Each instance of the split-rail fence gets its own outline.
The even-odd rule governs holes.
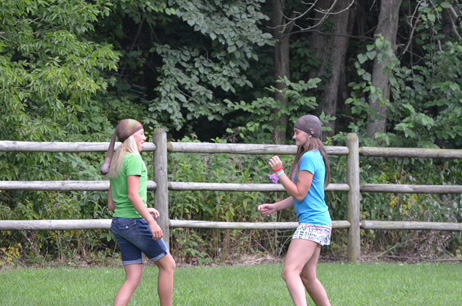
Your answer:
[[[348,260],[353,263],[360,261],[360,229],[395,230],[421,230],[462,231],[462,223],[386,221],[361,220],[360,201],[362,193],[420,193],[457,194],[462,193],[462,185],[416,185],[359,183],[360,163],[359,156],[455,159],[462,159],[462,150],[406,148],[360,147],[357,135],[351,132],[346,138],[346,146],[327,146],[326,150],[329,155],[347,155],[346,183],[340,184],[329,184],[325,191],[347,192],[347,220],[333,220],[333,228],[348,229]],[[192,153],[215,154],[219,153],[240,154],[296,154],[296,145],[232,144],[167,142],[167,133],[162,129],[155,129],[153,142],[144,144],[143,152],[153,152],[154,171],[152,180],[148,180],[148,190],[155,190],[154,207],[161,213],[158,222],[163,230],[165,243],[169,244],[169,228],[255,229],[259,230],[296,229],[297,222],[221,222],[190,220],[179,220],[169,219],[168,192],[192,190],[199,191],[260,192],[280,192],[285,191],[280,184],[247,184],[168,181],[167,166],[167,153]],[[86,220],[0,220],[0,230],[64,230],[109,229],[111,220],[106,219]],[[38,142],[0,141],[0,152],[106,152],[109,142],[88,142],[82,143],[60,142]],[[0,190],[55,191],[108,191],[110,183],[106,180],[99,181],[0,181]]]

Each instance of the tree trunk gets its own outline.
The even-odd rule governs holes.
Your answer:
[[[290,78],[289,40],[290,36],[290,32],[293,26],[293,25],[284,28],[281,26],[285,23],[284,11],[286,3],[286,0],[272,0],[272,17],[273,35],[277,41],[275,45],[275,79],[278,80],[285,77]],[[274,128],[272,136],[276,144],[286,143],[286,133],[288,120],[287,116],[281,116],[275,120],[273,124]],[[280,102],[279,107],[273,110],[273,113],[278,113],[280,109],[283,109],[287,107],[287,99],[283,97],[280,93],[276,92],[274,98]],[[278,90],[282,90],[288,87],[284,83],[276,82],[275,86]]]
[[[345,61],[349,40],[349,35],[351,35],[353,29],[351,20],[354,20],[356,13],[356,8],[354,4],[347,10],[339,14],[331,14],[328,18],[333,21],[334,27],[331,33],[321,33],[317,31],[312,34],[312,45],[318,58],[321,59],[321,65],[319,69],[313,70],[310,74],[310,78],[317,77],[323,78],[323,75],[331,75],[325,82],[325,90],[318,101],[324,113],[331,116],[336,116],[338,100],[342,93],[340,83],[345,66]],[[337,3],[331,12],[338,12],[344,10],[351,4],[351,0],[337,0]],[[323,125],[331,129],[323,135],[331,136],[335,134],[335,120]],[[320,1],[319,6],[324,11],[330,8],[334,2],[333,0],[327,1]],[[316,14],[316,21],[324,17],[323,13],[318,10]]]
[[[381,3],[378,25],[375,34],[381,34],[385,40],[389,41],[394,52],[396,52],[396,38],[398,27],[399,10],[402,0],[382,0]],[[373,139],[376,133],[382,133],[386,132],[386,126],[388,106],[377,100],[370,100],[369,105],[374,112],[368,116],[367,135]],[[385,99],[390,99],[390,86],[389,77],[385,71],[386,62],[380,62],[376,59],[374,62],[372,76],[372,85],[381,90]]]

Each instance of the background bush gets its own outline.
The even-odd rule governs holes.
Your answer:
[[[43,264],[50,261],[75,264],[79,262],[96,263],[105,263],[113,257],[118,258],[116,245],[109,231],[98,230],[74,231],[0,231],[2,244],[0,250],[1,264]],[[289,244],[292,231],[256,230],[225,230],[176,228],[171,230],[170,247],[176,259],[181,263],[202,264],[236,262],[268,256],[275,257],[283,256]],[[288,196],[285,192],[271,192],[169,191],[170,219],[239,222],[296,221],[294,210],[287,210],[265,218],[256,210],[259,204],[276,202]],[[0,216],[5,220],[86,219],[111,218],[106,206],[107,192],[1,191],[0,196]],[[187,182],[242,183],[272,183],[267,175],[272,172],[266,161],[272,156],[256,155],[172,153],[168,157],[168,169],[169,181]],[[453,222],[462,222],[462,199],[459,195],[399,194],[362,193],[361,206],[362,220]],[[362,230],[361,244],[363,255],[397,256],[405,259],[419,258],[460,257],[462,238],[460,232],[418,231],[384,231]],[[460,160],[449,160],[378,158],[361,157],[360,183],[397,184],[461,184]],[[101,180],[97,167],[102,159],[102,154],[81,154],[19,153],[21,159],[33,154],[35,159],[46,160],[53,166],[43,170],[53,173],[56,180]],[[326,192],[326,200],[333,220],[347,220],[347,192]],[[323,248],[324,255],[336,259],[346,259],[347,230],[334,230],[331,247]],[[330,156],[332,183],[344,183],[346,172],[346,156]],[[152,154],[142,154],[152,178]],[[199,142],[194,135],[180,140],[184,142]],[[293,156],[281,156],[285,165],[290,165]],[[154,192],[149,192],[148,199],[149,205],[153,204]],[[214,142],[226,142],[216,138]]]

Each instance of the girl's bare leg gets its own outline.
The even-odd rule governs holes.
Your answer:
[[[282,274],[294,303],[295,306],[303,306],[307,305],[306,298],[305,287],[316,305],[330,305],[327,295],[322,285],[316,277],[316,267],[320,252],[320,248],[318,244],[312,241],[300,239],[295,239],[291,241],[285,261]]]
[[[327,294],[321,282],[317,279],[316,268],[317,264],[320,254],[321,247],[317,246],[315,251],[314,251],[313,255],[303,269],[301,274],[301,278],[304,285],[314,303],[319,306],[329,306],[331,305],[328,298]]]
[[[114,306],[126,306],[129,302],[134,292],[141,281],[142,280],[143,264],[134,264],[130,265],[125,265],[124,267],[126,275],[126,278],[123,284],[118,291],[115,298],[114,302]]]
[[[317,246],[317,244],[311,241],[300,239],[293,239],[290,244],[285,260],[282,272],[282,276],[285,281],[295,306],[307,306],[305,288],[300,276],[306,264],[312,256]]]
[[[155,263],[159,269],[158,280],[158,289],[157,287],[160,303],[161,306],[171,306],[173,298],[174,270],[176,265],[174,260],[170,253],[155,262]]]

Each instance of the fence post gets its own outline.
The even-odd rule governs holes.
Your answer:
[[[349,153],[347,157],[347,184],[349,185],[350,189],[348,193],[348,201],[347,205],[348,211],[348,221],[351,223],[348,234],[348,260],[352,263],[357,263],[360,258],[360,196],[359,161],[359,141],[357,135],[354,133],[348,133],[346,139],[346,145],[349,149]]]
[[[163,232],[163,239],[167,246],[169,246],[169,218],[168,195],[168,180],[167,169],[168,165],[167,154],[167,135],[164,129],[155,129],[153,135],[153,141],[156,146],[156,150],[154,152],[154,156],[153,160],[154,164],[154,180],[157,186],[155,191],[154,204],[155,208],[159,211],[160,216],[157,221]]]

